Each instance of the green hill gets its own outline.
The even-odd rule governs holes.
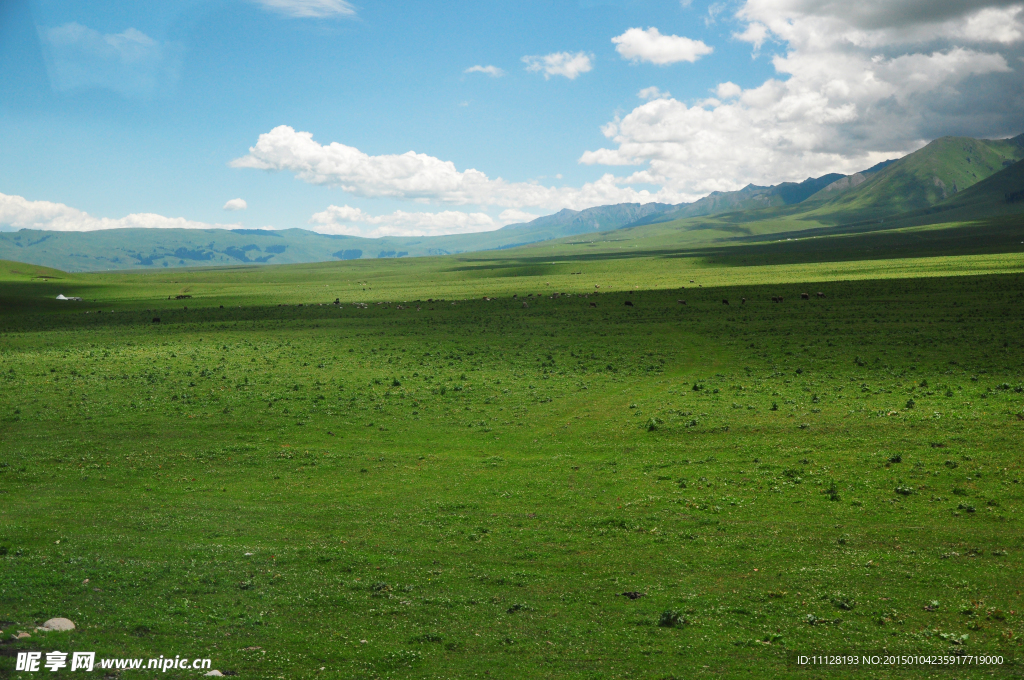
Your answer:
[[[949,137],[940,138],[889,166],[858,186],[837,192],[827,187],[808,199],[808,202],[824,202],[827,211],[839,215],[845,220],[854,219],[858,213],[881,213],[892,214],[926,208],[946,200],[1024,158],[1024,135],[1008,140],[982,140],[969,138]]]
[[[899,160],[885,162],[851,176],[831,175],[767,187],[750,185],[736,192],[716,192],[692,204],[674,205],[655,203],[600,206],[580,211],[567,210],[489,232],[443,236],[370,238],[321,234],[304,229],[272,230],[238,230],[124,229],[87,232],[61,232],[24,229],[16,232],[0,232],[0,258],[58,268],[69,272],[145,268],[279,264],[442,255],[513,248],[540,242],[635,244],[639,241],[663,247],[687,247],[738,238],[754,238],[805,231],[887,229],[896,224],[906,226],[1018,213],[1024,210],[1024,201],[1003,199],[1021,190],[1017,162],[1024,158],[1024,135],[1010,139],[996,140],[944,137]],[[935,211],[948,214],[938,219]]]
[[[51,280],[61,280],[69,278],[68,273],[60,270],[16,261],[0,260],[0,282],[6,283]]]

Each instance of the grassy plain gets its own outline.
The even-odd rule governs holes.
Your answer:
[[[993,677],[990,668],[803,671],[792,663],[794,653],[1002,654],[995,678],[1021,675],[1024,399],[1024,256],[1007,246],[960,258],[905,249],[901,257],[855,256],[815,262],[796,242],[719,251],[576,251],[564,244],[470,257],[74,276],[6,262],[0,273],[0,674],[12,675],[16,650],[72,649],[119,657],[210,656],[219,670],[253,678],[385,678]],[[78,630],[10,640],[54,615],[72,618]],[[57,303],[56,293],[86,297],[83,303]]]

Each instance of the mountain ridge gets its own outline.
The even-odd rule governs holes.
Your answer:
[[[766,187],[750,184],[735,192],[715,192],[689,204],[631,203],[597,206],[580,211],[565,209],[528,222],[512,224],[492,231],[443,236],[366,238],[357,236],[321,234],[303,229],[264,230],[252,229],[120,229],[85,232],[62,232],[25,229],[0,233],[0,258],[71,271],[165,267],[279,264],[392,257],[446,255],[485,250],[503,250],[587,234],[623,230],[623,234],[656,229],[664,238],[713,239],[728,233],[756,234],[820,228],[893,216],[926,214],[961,194],[972,200],[941,208],[960,213],[999,214],[1024,210],[1024,202],[1001,205],[995,190],[964,192],[1024,159],[1024,135],[997,141],[945,136],[900,159],[888,160],[852,175],[834,173]],[[1003,178],[1005,194],[1024,191],[1009,174]]]

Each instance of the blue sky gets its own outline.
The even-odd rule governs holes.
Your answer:
[[[225,224],[365,234],[427,234],[488,229],[561,209],[627,201],[689,201],[714,190],[800,179],[833,171],[850,172],[913,149],[942,134],[1001,136],[1020,133],[1021,3],[1008,2],[864,2],[854,11],[827,0],[751,0],[732,2],[574,1],[533,3],[252,0],[160,3],[15,0],[0,7],[0,226],[66,229]],[[245,210],[224,210],[232,198],[245,201]]]

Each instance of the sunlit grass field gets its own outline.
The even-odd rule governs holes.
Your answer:
[[[108,657],[210,656],[214,668],[251,678],[387,678],[994,677],[1020,676],[1024,402],[1024,256],[1017,252],[807,261],[798,249],[723,253],[606,252],[575,258],[556,245],[500,254],[258,268],[75,275],[5,262],[0,276],[0,675],[29,678],[13,671],[16,651],[94,651]],[[1001,668],[800,669],[797,654],[1002,654]],[[76,621],[73,633],[35,633],[34,627],[57,615]],[[56,294],[83,296],[84,302],[57,302]],[[171,671],[159,677],[195,677],[197,672]]]

